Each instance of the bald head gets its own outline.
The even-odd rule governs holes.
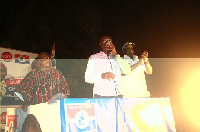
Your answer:
[[[49,59],[49,54],[46,52],[41,52],[38,57],[40,59]]]

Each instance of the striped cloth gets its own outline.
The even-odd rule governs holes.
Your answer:
[[[37,104],[47,102],[55,95],[58,93],[62,93],[66,96],[69,96],[70,94],[69,87],[67,82],[62,72],[56,69],[52,69],[47,73],[42,70],[33,70],[28,73],[22,81],[16,91],[17,92],[21,94],[25,94],[26,98],[27,97],[31,104]]]

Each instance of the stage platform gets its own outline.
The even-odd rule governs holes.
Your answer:
[[[5,130],[8,131],[18,132],[21,131],[23,122],[28,114],[33,114],[37,119],[43,132],[147,132],[176,132],[175,124],[172,111],[170,102],[170,98],[95,98],[68,98],[60,100],[55,103],[51,104],[45,103],[34,105],[30,105],[27,112],[23,112],[21,108],[8,108],[7,111],[6,126]]]

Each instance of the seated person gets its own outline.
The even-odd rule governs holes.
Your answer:
[[[22,81],[19,86],[16,90],[15,94],[21,99],[25,102],[22,103],[27,106],[28,105],[32,105],[42,103],[49,102],[51,98],[59,93],[60,94],[66,97],[70,95],[70,92],[68,84],[62,72],[56,69],[51,68],[51,62],[49,58],[49,54],[45,52],[41,52],[43,53],[40,53],[38,58],[39,58],[38,62],[40,63],[40,67],[35,69],[35,68],[28,73]]]

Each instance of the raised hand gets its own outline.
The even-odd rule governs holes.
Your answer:
[[[148,53],[149,52],[145,51],[141,54],[140,58],[143,59],[144,63],[148,62]]]

